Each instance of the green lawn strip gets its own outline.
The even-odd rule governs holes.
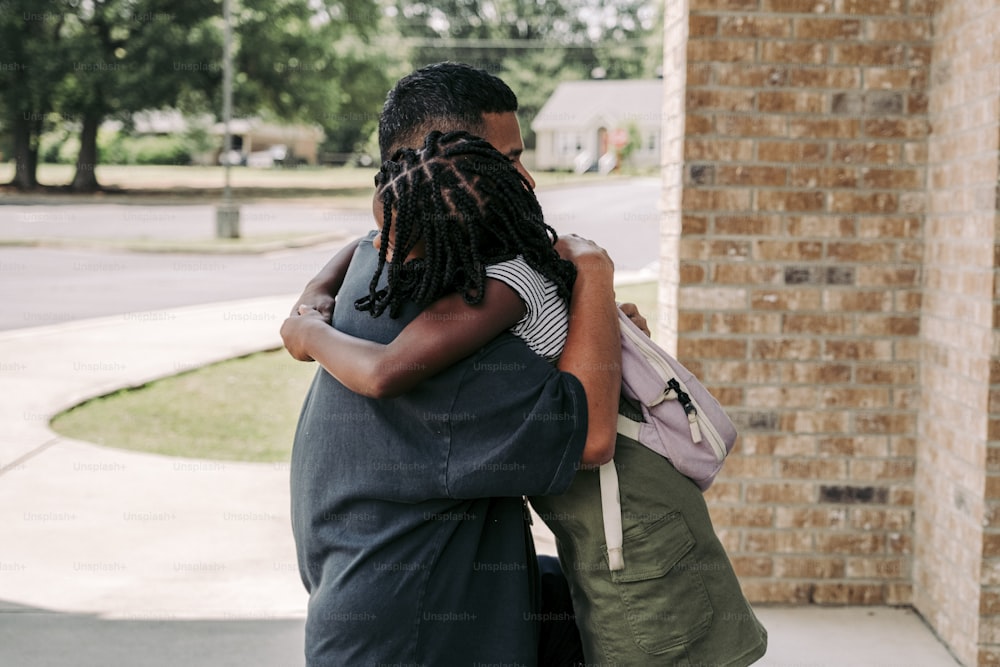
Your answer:
[[[273,462],[288,460],[298,414],[317,365],[295,361],[282,349],[222,362],[153,382],[138,388],[124,390],[86,402],[55,417],[51,427],[62,435],[111,447],[165,455],[220,460]]]
[[[225,182],[224,167],[149,165],[97,165],[97,180],[108,191],[94,194],[75,194],[51,189],[65,186],[73,180],[75,166],[60,164],[43,164],[38,166],[37,177],[40,184],[50,189],[24,195],[28,197],[39,194],[70,198],[77,202],[109,203],[140,200],[160,203],[220,198]],[[352,204],[369,205],[376,168],[348,167],[305,167],[293,169],[264,169],[235,167],[230,170],[230,184],[232,195],[236,200],[279,198],[350,200]],[[557,172],[537,171],[532,174],[538,189],[613,182],[641,175],[653,175],[646,172],[626,172],[611,174]],[[0,183],[7,183],[14,177],[13,162],[0,162]],[[16,196],[16,191],[7,191],[8,196]]]
[[[219,363],[153,382],[138,388],[122,390],[84,403],[55,417],[51,428],[64,436],[117,448],[173,456],[218,460],[272,462],[288,460],[298,415],[310,382],[319,366],[295,361],[282,348]],[[615,290],[618,301],[636,303],[652,327],[656,319],[656,284],[650,282],[621,286]]]

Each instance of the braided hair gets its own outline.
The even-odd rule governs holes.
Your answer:
[[[377,267],[369,286],[369,294],[355,301],[355,308],[379,317],[388,307],[390,317],[397,317],[404,303],[411,301],[423,307],[450,292],[458,291],[470,305],[481,303],[486,283],[486,266],[522,256],[529,266],[556,284],[558,295],[568,301],[576,275],[574,264],[560,258],[554,247],[558,234],[544,221],[539,203],[529,185],[512,161],[484,140],[461,130],[444,134],[438,131],[427,134],[422,149],[399,148],[376,175],[377,199],[381,202],[384,219]],[[405,261],[419,243],[423,243],[423,256]],[[379,290],[378,283],[388,263],[387,286]],[[392,259],[386,256],[394,235]]]

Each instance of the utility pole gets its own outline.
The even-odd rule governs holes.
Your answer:
[[[239,206],[232,202],[230,182],[230,155],[232,144],[231,126],[232,106],[232,34],[230,8],[230,0],[223,0],[224,22],[223,83],[223,107],[224,141],[223,148],[224,176],[223,202],[217,206],[216,215],[216,237],[221,238],[239,238],[239,223],[240,213]]]

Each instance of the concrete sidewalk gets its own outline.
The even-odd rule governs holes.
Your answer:
[[[233,463],[163,457],[110,449],[57,436],[47,427],[51,416],[88,398],[231,357],[279,346],[278,328],[296,295],[125,315],[0,333],[0,566],[0,665],[106,666],[301,665],[306,597],[298,578],[290,529],[287,465]],[[909,610],[885,608],[760,607],[757,611],[770,633],[770,650],[759,665],[830,667],[855,666],[945,667],[957,664],[918,616]],[[537,521],[540,551],[552,552],[551,539]]]

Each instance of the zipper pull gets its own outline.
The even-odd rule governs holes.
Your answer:
[[[703,439],[700,427],[697,420],[697,411],[688,412],[688,420],[693,442],[697,444],[701,443]]]
[[[698,416],[697,410],[688,394],[682,390],[677,378],[672,378],[667,382],[668,394],[672,392],[676,394],[676,398],[683,408],[688,418],[692,439],[695,444],[701,443],[703,439],[700,427],[697,420]]]

